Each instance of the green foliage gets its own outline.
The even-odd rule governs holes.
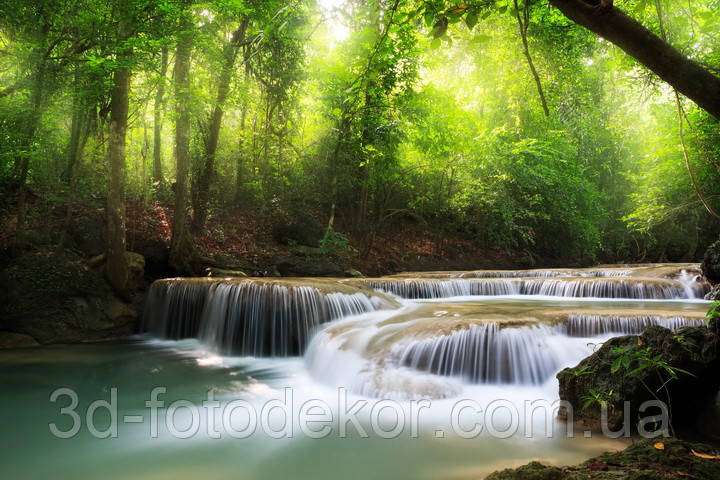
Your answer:
[[[606,408],[608,401],[612,398],[613,394],[613,390],[607,391],[597,391],[593,389],[589,389],[587,394],[581,396],[580,398],[583,402],[582,409],[587,409],[594,404],[596,404],[601,408]]]
[[[647,370],[653,372],[665,373],[672,379],[678,379],[680,374],[684,374],[694,376],[693,374],[685,370],[669,365],[663,358],[663,354],[654,352],[651,347],[647,347],[639,349],[632,346],[612,348],[612,353],[616,358],[612,363],[610,369],[611,373],[617,373],[621,368],[625,370],[624,376],[631,376],[636,375]]]
[[[405,217],[427,222],[436,230],[465,236],[481,248],[501,247],[519,259],[587,263],[595,261],[692,260],[720,233],[718,222],[710,220],[689,181],[679,137],[677,108],[667,89],[641,71],[634,61],[544,3],[528,0],[527,38],[551,114],[544,114],[517,30],[515,2],[504,0],[417,0],[408,2],[348,0],[329,12],[314,2],[227,0],[213,2],[69,1],[5,1],[0,7],[0,188],[9,193],[2,210],[12,213],[15,187],[26,168],[28,185],[52,192],[50,202],[104,204],[111,76],[123,60],[133,72],[126,149],[126,196],[132,200],[173,200],[175,104],[164,102],[156,125],[154,102],[160,83],[171,93],[172,71],[160,78],[160,49],[174,50],[183,16],[190,15],[195,34],[188,108],[192,116],[193,187],[204,162],[208,119],[215,112],[220,74],[231,35],[246,18],[249,24],[232,73],[209,190],[211,210],[241,207],[269,217],[292,209],[312,211],[324,223],[331,214],[337,216],[337,227],[359,243],[361,254],[370,250],[378,232]],[[666,4],[666,28],[675,47],[713,69],[720,65],[716,0],[703,0],[688,7]],[[720,134],[717,120],[685,101],[685,137],[692,169],[707,200],[719,210]],[[660,29],[652,2],[630,1],[621,7],[654,31]],[[161,130],[159,149],[165,181],[153,183],[154,128]],[[330,231],[322,246],[330,253],[343,250],[351,240]],[[29,219],[41,219],[43,211],[28,211]]]
[[[567,368],[560,372],[558,373],[565,374],[570,374],[576,377],[584,376],[587,375],[591,375],[595,373],[594,371],[590,370],[590,367],[586,365],[582,368],[578,370]]]
[[[344,234],[335,231],[331,228],[328,228],[320,242],[320,250],[322,254],[330,255],[337,254],[347,249],[349,245],[349,240]]]

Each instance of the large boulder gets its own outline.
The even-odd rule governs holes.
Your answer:
[[[25,252],[0,273],[0,330],[29,337],[40,344],[88,342],[126,336],[133,333],[138,315],[136,309],[116,296],[106,282],[100,269],[91,268],[83,258],[69,251],[58,254],[54,251],[37,250]],[[130,255],[131,273],[136,276],[141,266],[140,258]]]
[[[85,217],[75,217],[69,223],[67,233],[67,246],[78,251],[83,253],[86,257],[92,257],[100,254],[105,251],[107,243],[104,223],[96,219]]]
[[[702,272],[706,279],[713,285],[720,284],[720,240],[714,243],[706,250],[701,267]]]
[[[560,399],[569,402],[573,408],[573,420],[580,421],[592,428],[600,428],[601,416],[600,400],[586,404],[592,396],[607,403],[607,426],[614,431],[621,429],[624,422],[624,402],[629,402],[629,417],[634,424],[640,416],[654,415],[658,412],[640,414],[639,407],[646,401],[660,399],[669,405],[674,426],[693,424],[702,407],[712,404],[720,386],[720,377],[717,373],[720,366],[720,341],[717,321],[713,320],[709,327],[687,327],[673,331],[657,326],[648,327],[640,336],[632,335],[613,338],[604,343],[597,351],[573,368],[566,369],[558,374]],[[673,380],[664,365],[674,368],[678,378]],[[629,364],[623,366],[620,357],[628,359]],[[638,371],[642,365],[651,365]],[[561,410],[561,416],[569,412]]]
[[[214,255],[211,259],[207,259],[207,263],[211,268],[229,271],[240,271],[246,274],[246,275],[257,276],[259,272],[259,267],[255,264],[247,260],[226,254],[219,253]]]
[[[132,250],[143,256],[145,260],[145,272],[148,277],[152,279],[169,277],[176,274],[169,264],[169,245],[161,239],[151,238],[138,238],[133,243]]]
[[[333,263],[323,256],[316,256],[312,257],[308,256],[292,255],[278,259],[274,265],[282,276],[299,277],[334,277],[343,276],[343,269],[339,266]]]
[[[298,244],[318,248],[325,233],[325,228],[310,215],[307,213],[298,213],[291,219],[278,222],[273,226],[272,233],[276,241],[288,245]]]
[[[717,457],[718,450],[708,445],[683,441],[674,438],[637,441],[621,452],[608,452],[573,467],[557,467],[544,465],[538,462],[533,462],[516,469],[508,469],[490,474],[485,480],[598,480],[617,479],[640,480],[666,480],[682,478],[692,478],[700,480],[715,480],[720,478],[720,461]]]

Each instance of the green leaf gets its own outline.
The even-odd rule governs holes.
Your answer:
[[[619,357],[615,359],[612,364],[610,370],[611,373],[615,373],[619,370],[623,358],[621,357]]]
[[[447,31],[449,23],[448,19],[445,17],[441,17],[435,24],[431,33],[432,37],[437,39],[443,36]]]
[[[478,16],[477,12],[469,12],[465,17],[465,22],[468,28],[468,29],[472,30],[478,22]]]
[[[426,27],[430,27],[433,23],[435,17],[435,13],[431,11],[426,11],[423,16]]]

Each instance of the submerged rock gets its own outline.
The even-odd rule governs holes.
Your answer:
[[[649,326],[640,336],[632,335],[613,338],[604,343],[597,351],[573,368],[566,369],[558,374],[560,398],[573,406],[572,419],[598,429],[601,421],[600,401],[588,401],[593,396],[607,403],[607,426],[614,431],[621,429],[626,415],[634,425],[640,415],[639,408],[646,401],[659,399],[669,404],[674,425],[686,425],[692,422],[703,406],[712,402],[720,387],[720,377],[717,373],[720,362],[720,340],[714,328],[700,327],[687,327],[672,331],[659,326]],[[665,366],[675,369],[678,379],[673,379]],[[629,402],[629,412],[624,414],[624,402]],[[620,357],[629,359],[624,365]],[[561,415],[568,415],[568,411],[561,411]],[[643,416],[658,414],[654,411]]]
[[[28,335],[4,331],[0,331],[0,349],[9,348],[21,348],[34,347],[39,345],[37,341]]]
[[[715,480],[720,478],[720,461],[717,457],[718,450],[706,445],[682,441],[674,438],[667,438],[653,441],[644,440],[634,443],[623,451],[606,453],[575,466],[569,467],[559,467],[547,466],[535,461],[516,469],[508,469],[490,474],[485,480],[582,480],[619,479],[650,480],[673,479],[686,477],[701,480]]]

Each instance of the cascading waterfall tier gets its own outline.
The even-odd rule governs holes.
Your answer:
[[[364,291],[332,281],[318,281],[313,285],[294,284],[290,281],[217,279],[168,279],[154,282],[151,286],[144,314],[144,331],[164,338],[178,339],[195,337],[224,354],[255,356],[280,356],[297,355],[304,351],[311,333],[318,325],[339,318],[389,307],[394,303],[371,291]]]
[[[501,329],[495,322],[483,325],[473,325],[468,328],[434,338],[411,342],[404,346],[397,348],[394,352],[400,365],[445,376],[458,376],[471,383],[496,383],[541,384],[557,372],[561,366],[561,360],[549,343],[553,340],[554,333],[550,327],[541,325],[529,327]]]
[[[679,317],[641,316],[631,317],[575,314],[568,316],[567,320],[556,325],[537,325],[515,328],[503,328],[497,323],[476,324],[447,334],[398,344],[392,351],[393,360],[399,365],[438,375],[460,377],[469,383],[494,384],[541,384],[549,380],[562,368],[569,365],[568,360],[577,356],[571,351],[581,349],[582,345],[568,337],[592,338],[610,334],[640,334],[646,326],[659,325],[673,330],[687,326],[698,326],[702,324],[702,320]]]
[[[380,279],[364,281],[374,289],[394,294],[406,299],[421,299],[442,298],[460,296],[495,296],[519,294],[518,284],[509,280],[498,279],[488,280],[413,280]]]
[[[626,316],[610,315],[575,314],[570,314],[566,321],[557,326],[558,330],[565,335],[577,337],[591,337],[609,334],[638,335],[650,326],[660,326],[673,330],[689,326],[700,326],[704,324],[703,320],[678,316],[667,317],[652,315]]]
[[[364,280],[368,285],[378,290],[394,294],[407,299],[428,299],[464,296],[482,296],[527,295],[584,298],[643,299],[677,299],[702,298],[707,290],[707,285],[698,282],[684,283],[674,279],[623,277],[598,277],[575,278],[503,278],[487,279],[483,278],[427,279],[382,278]]]

